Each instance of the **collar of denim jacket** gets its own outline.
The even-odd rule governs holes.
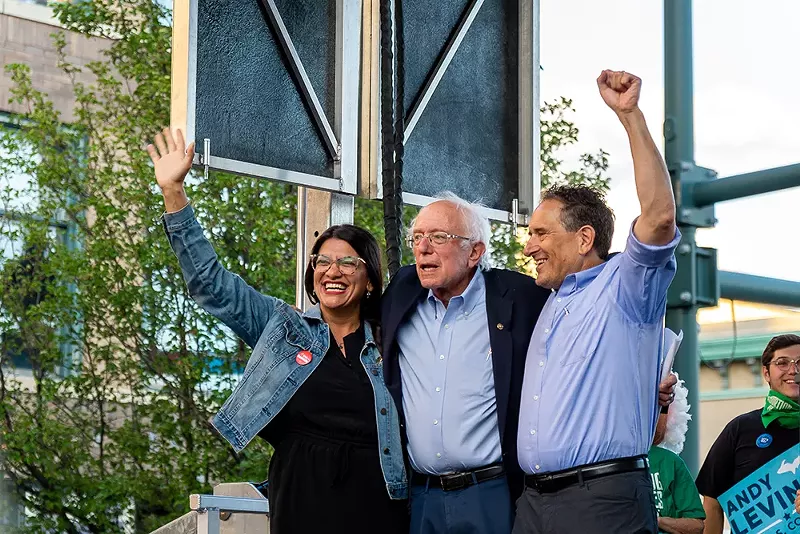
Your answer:
[[[323,321],[319,304],[316,304],[305,311],[302,315],[304,318]],[[365,345],[372,344],[376,344],[374,337],[372,326],[368,321],[364,321],[363,324],[365,335]]]
[[[319,304],[315,304],[309,308],[302,314],[304,318],[306,318],[318,320],[322,320],[321,310],[320,309]]]

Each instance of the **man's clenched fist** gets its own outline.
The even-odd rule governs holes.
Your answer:
[[[602,97],[605,102],[613,111],[619,115],[629,113],[637,110],[641,87],[641,79],[631,74],[624,71],[619,71],[603,70],[597,80],[598,86]]]

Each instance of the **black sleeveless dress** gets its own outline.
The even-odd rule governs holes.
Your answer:
[[[346,358],[331,337],[330,348],[319,365],[272,422],[258,434],[275,448],[269,467],[268,497],[270,506],[270,534],[307,533],[388,533],[407,534],[409,528],[408,501],[389,499],[380,465],[373,389],[360,359],[365,337],[363,327],[344,338]]]

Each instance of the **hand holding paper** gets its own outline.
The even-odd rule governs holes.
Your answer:
[[[681,330],[678,335],[668,328],[665,328],[664,333],[664,358],[662,364],[662,370],[660,378],[662,382],[668,377],[673,365],[675,357],[683,339],[683,333]]]

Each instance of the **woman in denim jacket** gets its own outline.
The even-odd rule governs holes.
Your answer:
[[[275,447],[268,471],[272,534],[292,532],[406,533],[408,529],[406,480],[397,412],[383,381],[380,350],[374,338],[379,319],[382,284],[379,247],[370,232],[351,225],[332,226],[316,240],[305,276],[305,288],[315,306],[303,314],[279,299],[261,294],[222,266],[195,217],[182,185],[193,159],[193,143],[185,150],[182,132],[178,131],[176,141],[167,128],[147,147],[165,203],[164,226],[194,301],[234,330],[253,350],[241,380],[212,422],[238,452],[258,435]]]

